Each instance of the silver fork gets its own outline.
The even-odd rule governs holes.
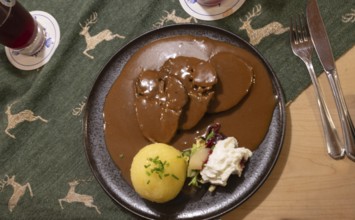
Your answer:
[[[304,15],[298,15],[297,18],[291,19],[290,24],[290,38],[291,46],[293,53],[301,59],[306,65],[310,75],[313,84],[315,89],[315,93],[320,113],[326,145],[328,153],[332,158],[337,159],[343,158],[345,154],[345,150],[342,148],[342,144],[340,140],[327,106],[324,100],[322,90],[318,82],[316,74],[315,74],[311,58],[313,50],[313,46],[308,29],[307,23]]]

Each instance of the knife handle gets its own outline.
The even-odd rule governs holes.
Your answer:
[[[335,69],[331,71],[326,71],[326,74],[328,78],[333,94],[337,108],[343,132],[345,149],[347,155],[350,159],[355,161],[355,129],[345,101],[343,93],[340,84],[338,76],[336,69]]]

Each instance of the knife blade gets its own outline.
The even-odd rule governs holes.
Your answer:
[[[344,145],[347,156],[355,162],[355,128],[349,113],[340,84],[332,51],[331,47],[325,26],[322,19],[318,5],[317,0],[308,0],[307,5],[306,12],[307,22],[311,39],[315,48],[315,50],[326,74],[331,87],[337,108],[340,121],[343,133],[344,141]]]
[[[317,0],[308,0],[307,8],[306,11],[307,21],[311,37],[316,51],[322,65],[324,69],[328,71],[336,69],[335,63],[331,47],[327,33],[320,12],[318,5]]]

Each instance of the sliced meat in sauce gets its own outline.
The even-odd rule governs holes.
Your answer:
[[[209,113],[213,113],[225,111],[231,108],[239,103],[249,92],[254,81],[254,77],[253,68],[245,61],[241,58],[234,54],[226,52],[220,52],[213,56],[210,60],[211,64],[215,67],[218,77],[218,81],[214,88],[215,94],[209,106],[208,111]]]

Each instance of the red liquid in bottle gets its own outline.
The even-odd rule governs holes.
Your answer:
[[[0,43],[10,48],[15,49],[20,49],[26,47],[32,43],[36,36],[37,25],[30,13],[17,1],[14,6],[10,8],[0,3]],[[9,17],[6,19],[7,15]],[[4,19],[6,21],[3,23]],[[10,13],[10,15],[7,14]]]

